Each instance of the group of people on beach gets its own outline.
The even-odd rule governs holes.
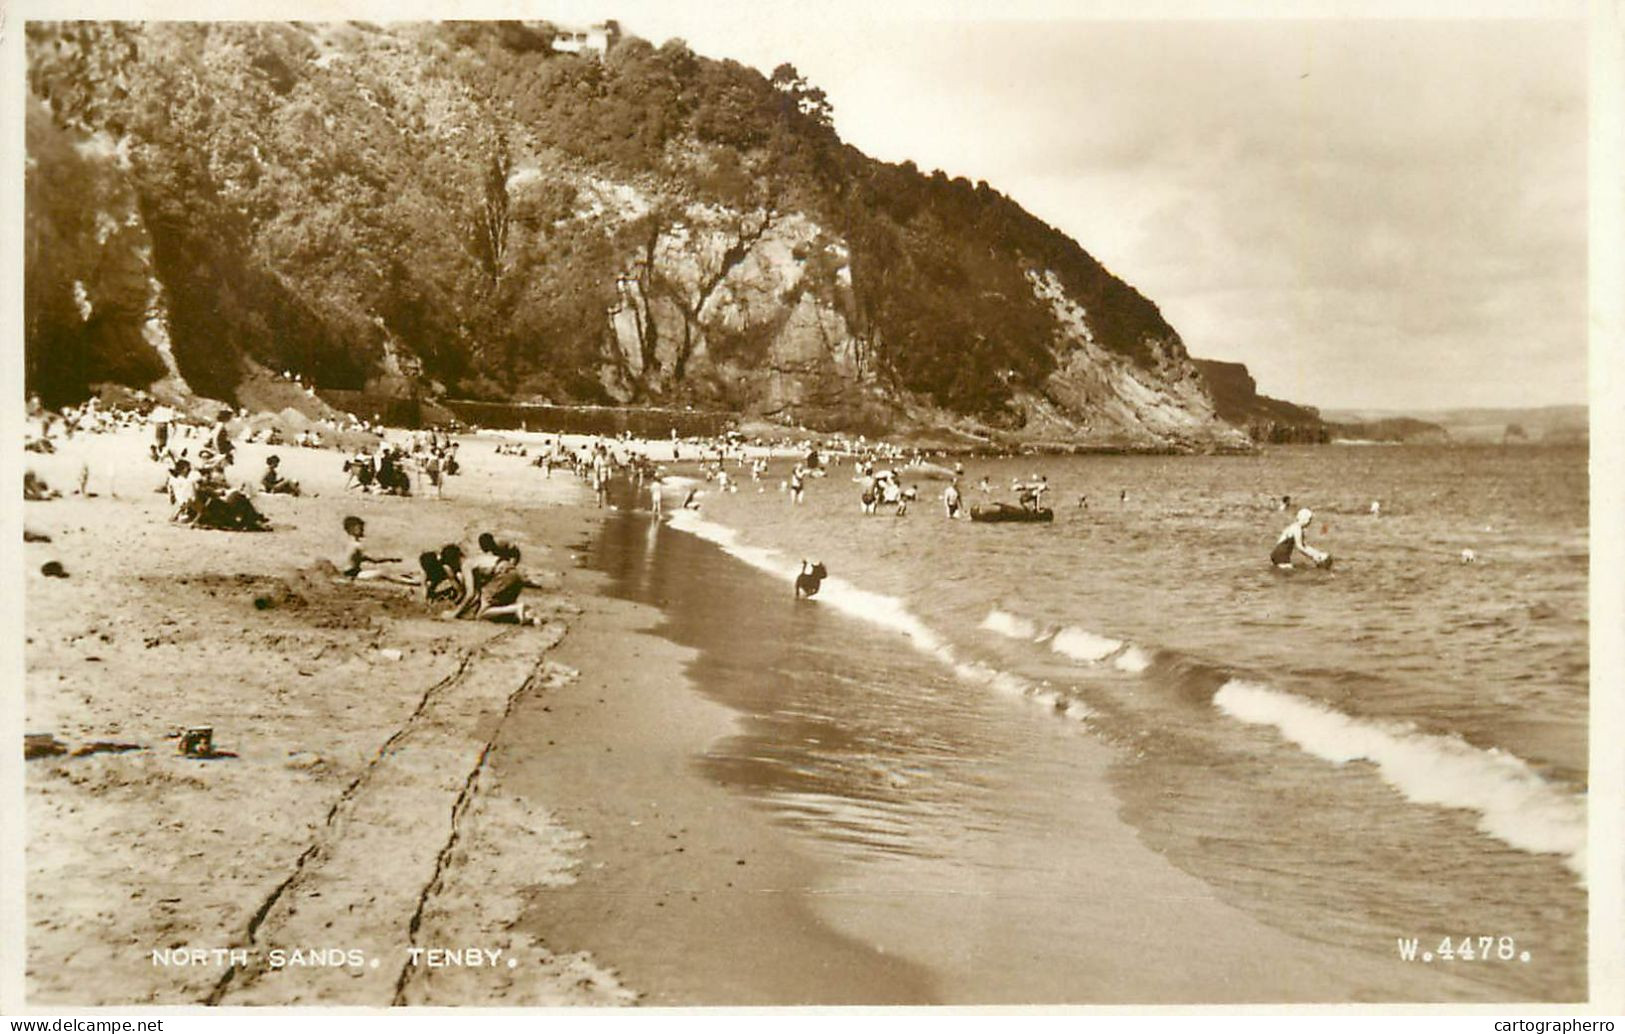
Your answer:
[[[441,614],[443,618],[514,622],[533,625],[539,622],[520,596],[528,583],[520,567],[521,551],[517,546],[488,531],[477,536],[477,551],[469,555],[459,543],[451,543],[418,554],[422,577],[391,571],[385,565],[401,563],[402,557],[372,555],[367,549],[365,520],[352,514],[341,521],[345,537],[341,553],[332,563],[341,577],[354,581],[382,581],[415,586],[422,585],[426,604],[450,604]]]
[[[412,468],[417,470],[420,491],[433,491],[437,498],[442,496],[445,477],[459,475],[461,467],[457,456],[458,444],[442,431],[413,431],[404,446],[383,438],[370,448],[360,448],[343,463],[347,486],[364,492],[404,496],[413,494]]]
[[[170,518],[173,522],[199,528],[240,531],[269,531],[269,520],[253,504],[248,486],[232,487],[225,473],[235,460],[235,446],[229,427],[230,411],[221,410],[194,460],[187,445],[176,451],[176,442],[163,422],[155,422],[155,437],[151,452],[155,461],[165,467],[166,473],[162,490],[168,493],[172,509]],[[274,455],[268,459],[267,470],[261,481],[286,494],[298,494],[298,485],[277,473],[278,459]]]

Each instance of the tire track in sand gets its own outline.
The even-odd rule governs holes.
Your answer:
[[[425,904],[441,883],[462,815],[470,808],[492,741],[517,699],[540,685],[545,653],[563,637],[564,626],[554,623],[539,630],[507,629],[466,650],[454,671],[425,690],[415,710],[386,741],[328,812],[322,831],[253,915],[240,946],[249,950],[249,963],[228,969],[205,1000],[206,1004],[239,1005],[266,1004],[386,1005],[395,1000],[407,982],[403,969]],[[360,965],[299,965],[291,961],[294,950],[307,959],[315,952],[360,952]],[[273,965],[272,952],[287,952],[282,966]]]

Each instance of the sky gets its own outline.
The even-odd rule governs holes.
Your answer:
[[[840,136],[874,157],[987,182],[1066,234],[1159,306],[1194,356],[1247,363],[1263,394],[1325,408],[1400,409],[1561,404],[1587,402],[1587,8],[1584,0],[702,0],[364,0],[289,0],[276,16],[310,20],[526,17],[581,24],[610,17],[656,44],[680,36],[698,53],[770,69],[787,60],[829,95]],[[22,0],[24,16],[265,18],[259,1]],[[1599,348],[1607,346],[1617,302],[1595,293]],[[1602,234],[1600,280],[1614,278],[1621,242]],[[1359,10],[1363,17],[1279,20],[1270,11],[1323,14]],[[1598,166],[1619,173],[1612,131]],[[1603,212],[1618,210],[1617,184],[1596,198]],[[1590,372],[1600,386],[1611,376],[1607,360]],[[1612,63],[1599,87],[1611,97]]]
[[[1127,20],[1077,17],[1075,4],[1032,17],[1029,5],[971,0],[953,5],[683,4],[590,0],[532,7],[535,16],[584,21],[610,16],[656,44],[678,36],[704,56],[733,58],[767,71],[786,60],[829,94],[841,137],[874,157],[985,180],[1073,238],[1110,269],[1157,303],[1195,356],[1245,362],[1265,394],[1327,408],[1417,408],[1578,403],[1587,399],[1587,44],[1585,23],[1552,19],[1348,20]]]

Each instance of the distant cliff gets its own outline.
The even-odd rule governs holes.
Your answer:
[[[714,408],[786,424],[873,431],[945,427],[1002,441],[1144,448],[1244,448],[1226,392],[1217,392],[1153,303],[991,186],[875,161],[840,141],[826,97],[786,64],[769,77],[734,62],[700,58],[678,39],[657,47],[632,35],[564,36],[546,22],[401,25],[28,23],[27,384],[53,401],[72,400],[101,379],[140,386],[155,379],[228,401],[265,370],[298,372],[326,388],[500,401],[617,403]]]
[[[1280,443],[1322,443],[1331,439],[1330,429],[1317,410],[1258,394],[1255,380],[1244,364],[1202,359],[1194,359],[1215,402],[1215,410],[1221,419],[1247,432],[1254,441]]]
[[[1589,408],[1583,404],[1538,407],[1463,408],[1407,411],[1381,410],[1343,410],[1327,413],[1328,418],[1335,420],[1342,437],[1388,437],[1403,440],[1447,440],[1460,444],[1507,444],[1584,445],[1589,441]]]

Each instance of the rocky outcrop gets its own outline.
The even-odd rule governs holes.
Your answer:
[[[792,420],[834,420],[862,409],[868,396],[865,344],[849,323],[850,276],[845,245],[803,214],[761,210],[741,212],[697,204],[686,207],[680,217],[650,223],[644,245],[629,257],[627,270],[616,279],[616,301],[608,314],[609,340],[602,376],[607,390],[619,401],[692,397],[749,415]]]
[[[1316,410],[1258,394],[1255,380],[1244,364],[1196,358],[1194,363],[1213,400],[1215,411],[1220,419],[1247,432],[1255,442],[1324,442],[1329,438],[1328,426]]]
[[[1047,271],[1029,272],[1035,293],[1052,307],[1057,323],[1058,366],[1045,383],[1043,396],[1029,402],[1027,426],[1037,433],[1094,445],[1150,446],[1245,447],[1246,439],[1220,421],[1206,385],[1178,337],[1146,337],[1139,343],[1151,361],[1143,364],[1101,347],[1096,340],[1086,308],[1069,295],[1057,276]]]

